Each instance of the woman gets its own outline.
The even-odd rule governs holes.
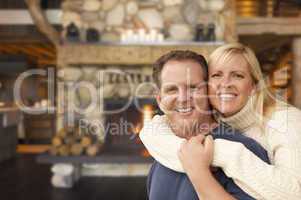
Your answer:
[[[229,141],[222,141],[222,146],[218,140],[211,142],[212,138],[198,138],[183,142],[181,147],[169,145],[170,151],[166,159],[169,160],[170,168],[179,171],[185,171],[188,175],[196,190],[201,197],[203,192],[201,186],[205,185],[206,178],[199,179],[210,166],[199,165],[202,161],[211,162],[213,166],[221,167],[227,176],[231,177],[243,190],[257,199],[284,199],[297,200],[301,199],[301,132],[301,123],[297,123],[301,120],[301,112],[297,109],[273,98],[270,94],[265,84],[259,64],[253,52],[248,48],[240,44],[228,44],[216,49],[210,56],[209,61],[209,100],[214,110],[217,111],[215,115],[217,120],[228,124],[244,133],[245,135],[254,139],[262,145],[268,152],[271,164],[265,163],[241,144]],[[212,151],[207,151],[214,145],[214,154],[212,159]],[[162,140],[155,145],[161,146],[164,145],[164,141]],[[175,149],[179,150],[177,158]],[[176,135],[174,139],[177,140]]]

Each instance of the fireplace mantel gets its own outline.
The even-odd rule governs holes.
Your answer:
[[[206,57],[217,47],[225,43],[222,42],[184,42],[186,43],[178,42],[165,42],[158,44],[132,44],[110,43],[97,43],[93,44],[83,43],[69,43],[58,46],[58,66],[62,67],[70,65],[82,65],[97,64],[102,65],[111,64],[128,65],[149,64],[153,64],[157,58],[166,53],[172,50],[190,50],[198,52]]]

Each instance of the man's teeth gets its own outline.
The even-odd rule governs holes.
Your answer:
[[[192,108],[178,108],[177,111],[183,113],[189,112],[192,111]]]
[[[236,97],[236,95],[232,94],[220,94],[219,97],[220,98],[223,100],[230,100]]]

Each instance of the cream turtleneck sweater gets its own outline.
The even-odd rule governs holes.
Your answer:
[[[216,139],[214,142],[214,153],[213,166],[221,167],[228,177],[231,177],[239,187],[252,196],[257,199],[276,200],[301,200],[301,111],[293,107],[277,107],[263,127],[259,127],[256,118],[249,102],[240,112],[228,118],[218,117],[218,120],[225,122],[237,129],[247,136],[253,138],[258,142],[267,150],[271,163],[270,165],[260,159],[240,143],[222,139]],[[177,156],[177,152],[183,140],[185,140],[174,135],[167,123],[166,116],[155,116],[150,122],[146,123],[140,134],[140,137],[150,154],[159,162],[163,165],[173,170],[180,172],[184,172],[181,164]]]

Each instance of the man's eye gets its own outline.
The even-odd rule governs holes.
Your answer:
[[[211,77],[213,78],[217,78],[221,77],[221,74],[215,73],[217,74],[212,74]]]
[[[191,86],[190,89],[192,91],[197,91],[201,89],[201,86]]]
[[[207,85],[205,84],[197,84],[199,85],[194,85],[190,86],[190,90],[193,91],[199,91],[203,89],[204,88],[206,87],[203,87]]]
[[[166,88],[162,91],[164,91],[164,93],[173,93],[177,91],[177,89],[175,88]]]

